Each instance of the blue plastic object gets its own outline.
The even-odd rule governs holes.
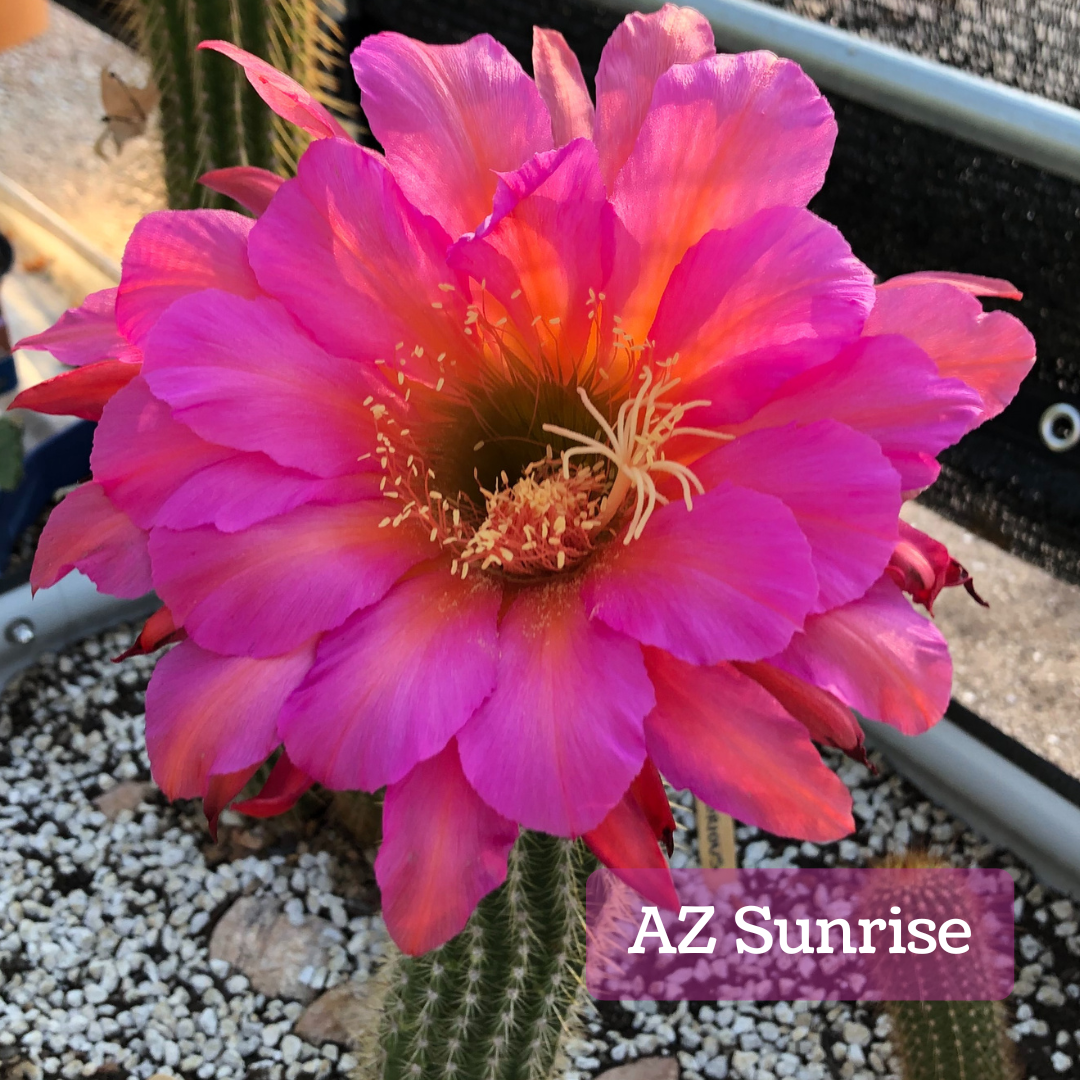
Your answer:
[[[10,355],[0,358],[0,394],[13,390],[17,385],[17,374],[13,356]]]

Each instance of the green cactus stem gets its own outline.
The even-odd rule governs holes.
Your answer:
[[[585,947],[584,882],[594,864],[583,845],[528,831],[522,834],[511,853],[506,883],[480,903],[465,929],[447,944],[422,957],[402,959],[386,1002],[380,1045],[383,1080],[547,1080],[552,1074],[560,1040],[581,997]]]

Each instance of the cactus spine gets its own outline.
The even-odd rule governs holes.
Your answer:
[[[290,176],[308,140],[303,132],[272,114],[250,87],[238,66],[226,57],[196,48],[201,39],[228,39],[288,73],[325,104],[347,115],[354,110],[334,96],[335,72],[345,46],[334,16],[341,13],[342,0],[120,0],[123,12],[132,25],[161,94],[161,120],[168,204],[175,209],[231,205],[225,198],[197,185],[202,172],[233,165],[253,165]]]
[[[511,853],[506,883],[480,903],[465,929],[447,944],[425,956],[403,960],[386,1004],[381,1042],[382,1078],[391,1080],[546,1080],[552,1073],[558,1046],[580,992],[585,949],[584,882],[593,864],[582,845],[536,833],[523,833]]]

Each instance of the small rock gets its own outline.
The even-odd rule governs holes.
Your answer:
[[[1073,1063],[1071,1057],[1060,1051],[1056,1051],[1051,1058],[1051,1063],[1055,1071],[1063,1074],[1069,1071]]]
[[[868,1045],[871,1039],[871,1031],[863,1024],[852,1022],[846,1022],[843,1028],[843,1039],[845,1043],[862,1047]]]
[[[608,1080],[679,1080],[679,1068],[677,1063],[673,1058],[649,1057],[603,1072],[600,1076]]]
[[[379,1021],[380,1015],[378,1007],[372,1004],[366,986],[353,982],[341,984],[322,994],[307,1008],[297,1023],[295,1029],[296,1033],[307,1042],[317,1046],[326,1043],[336,1043],[351,1049],[359,1048],[362,1033],[372,1029]]]
[[[155,784],[128,780],[122,782],[93,799],[95,807],[110,821],[115,821],[124,810],[135,811],[141,803],[152,795],[156,789]]]

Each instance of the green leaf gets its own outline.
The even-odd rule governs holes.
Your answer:
[[[21,428],[9,418],[0,416],[0,491],[13,491],[21,484],[23,477],[23,445]]]

